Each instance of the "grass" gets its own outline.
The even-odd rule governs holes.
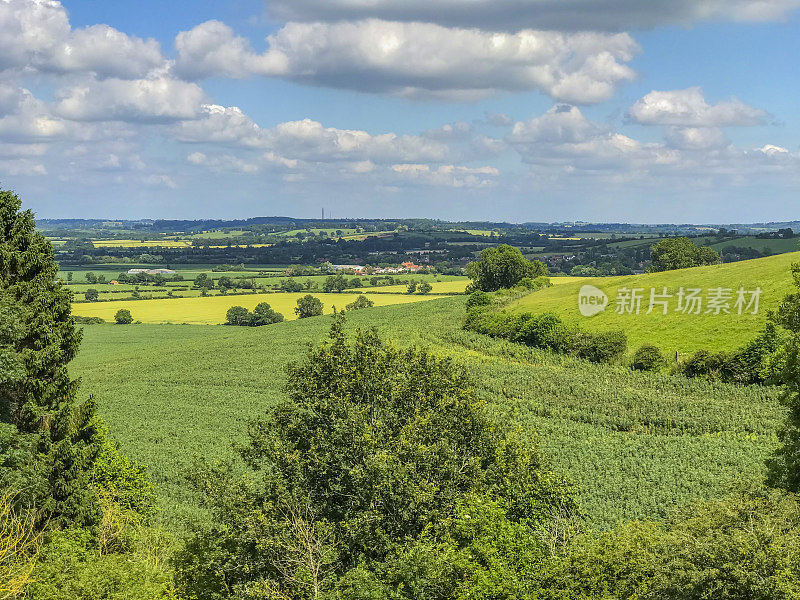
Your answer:
[[[753,338],[766,322],[768,314],[793,287],[789,269],[792,263],[800,261],[800,252],[795,252],[754,260],[650,274],[602,278],[588,278],[539,291],[514,302],[508,308],[513,311],[551,312],[590,331],[623,330],[628,336],[631,351],[645,343],[653,343],[668,352],[690,353],[700,349],[719,351],[735,349]],[[676,299],[672,297],[669,313],[664,315],[660,306],[647,315],[651,287],[659,294],[665,285],[673,295],[682,286],[686,288],[728,288],[737,291],[741,285],[748,291],[759,287],[763,290],[758,314],[719,314],[688,315],[675,311]],[[582,317],[578,310],[578,294],[582,284],[591,284],[604,291],[609,296],[609,305],[605,311],[590,318]],[[616,314],[616,301],[618,290],[623,287],[644,289],[641,314]]]
[[[542,449],[555,468],[569,475],[581,488],[579,499],[591,524],[607,528],[621,519],[661,517],[692,499],[720,496],[739,480],[761,477],[763,460],[775,445],[774,432],[784,418],[774,389],[755,387],[746,388],[661,374],[641,374],[625,368],[592,364],[461,331],[465,297],[450,297],[428,302],[375,308],[349,314],[348,328],[377,326],[383,336],[402,344],[423,344],[465,366],[479,392],[499,418],[538,432]],[[318,343],[327,335],[331,317],[319,317],[258,328],[153,325],[85,327],[83,347],[71,370],[83,380],[82,394],[95,394],[101,414],[127,454],[149,465],[160,491],[161,519],[176,530],[203,516],[184,477],[195,455],[216,459],[231,455],[230,442],[242,439],[248,422],[284,395],[284,364],[301,358],[306,343]]]
[[[209,325],[225,323],[228,308],[235,306],[242,306],[251,310],[260,302],[267,302],[288,320],[296,319],[294,310],[298,298],[305,296],[306,292],[295,293],[252,294],[186,298],[116,301],[92,303],[78,303],[73,305],[74,314],[85,317],[99,317],[112,322],[117,311],[121,309],[131,310],[134,320],[149,324],[179,323]],[[411,303],[435,299],[436,295],[377,294],[369,297],[378,306]],[[354,293],[311,293],[323,302],[325,314],[331,313],[334,305],[339,309],[344,309],[346,304],[353,302],[359,295]]]

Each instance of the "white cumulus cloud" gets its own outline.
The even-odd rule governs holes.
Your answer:
[[[629,110],[630,117],[638,123],[646,125],[658,125],[688,127],[715,127],[737,125],[755,125],[762,124],[768,115],[765,111],[745,104],[735,98],[711,105],[706,102],[702,89],[697,86],[681,90],[663,91],[653,91],[637,101]]]
[[[540,91],[556,99],[577,103],[593,103],[608,99],[620,84],[632,79],[635,73],[626,65],[640,49],[628,34],[582,33],[525,30],[513,34],[489,32],[475,29],[452,29],[433,24],[391,22],[371,19],[357,22],[318,23],[290,23],[266,39],[270,47],[264,54],[256,54],[247,42],[221,23],[208,22],[178,36],[175,72],[184,76],[201,77],[215,75],[233,77],[252,75],[275,76],[307,84],[389,94],[403,97],[469,100],[485,97],[500,91]]]

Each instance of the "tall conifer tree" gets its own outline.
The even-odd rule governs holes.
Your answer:
[[[0,190],[0,313],[4,317],[0,332],[0,418],[5,425],[0,443],[0,479],[5,486],[15,488],[20,500],[41,510],[44,517],[53,521],[88,525],[97,519],[98,511],[95,497],[88,485],[89,471],[96,455],[93,401],[79,402],[77,398],[78,381],[70,378],[67,364],[76,356],[82,334],[75,326],[70,314],[71,293],[57,281],[58,268],[50,243],[36,228],[32,211],[21,211],[21,200],[12,192]]]

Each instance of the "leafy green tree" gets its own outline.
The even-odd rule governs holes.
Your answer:
[[[346,309],[347,311],[363,309],[370,308],[374,306],[374,302],[370,299],[363,295],[359,295],[357,299],[351,303],[346,305]]]
[[[416,280],[412,280],[408,283],[407,288],[407,294],[412,294],[416,293],[418,284]]]
[[[99,297],[99,293],[97,289],[91,288],[90,288],[86,290],[85,295],[85,299],[88,301],[97,301]]]
[[[236,326],[247,326],[251,325],[252,315],[246,308],[239,306],[231,306],[226,313],[226,324]]]
[[[285,317],[280,313],[276,312],[268,303],[263,302],[256,305],[253,312],[252,323],[255,326],[260,326],[283,322]]]
[[[234,289],[235,285],[233,279],[228,276],[221,276],[218,280],[217,284],[220,290],[225,290]]]
[[[207,273],[200,273],[194,280],[194,286],[203,289],[209,289],[213,288],[213,281]]]
[[[512,287],[524,278],[533,278],[549,275],[547,268],[542,262],[527,260],[518,249],[506,244],[502,244],[494,248],[488,248],[482,251],[479,260],[467,264],[467,275],[471,278],[476,289],[489,292]]]
[[[95,273],[91,272],[87,272],[85,275],[85,278],[88,284],[96,284],[97,282],[97,277]]]
[[[0,483],[19,491],[18,503],[36,507],[53,524],[90,524],[97,521],[99,513],[96,497],[89,487],[88,475],[97,452],[93,419],[95,408],[92,401],[81,402],[77,399],[78,383],[69,377],[68,364],[76,354],[82,336],[70,316],[71,293],[57,280],[58,269],[50,243],[36,228],[32,212],[21,210],[21,200],[10,191],[0,191],[0,312],[5,313],[0,330],[0,419],[7,426],[0,428]]]
[[[471,544],[474,534],[466,523],[468,506],[478,500],[492,504],[485,517],[499,528],[523,523],[534,530],[549,523],[553,513],[571,514],[576,510],[564,483],[543,465],[540,455],[523,431],[494,421],[459,367],[422,349],[398,349],[381,341],[374,330],[346,337],[341,317],[335,321],[326,344],[308,350],[305,360],[288,368],[288,397],[249,427],[250,442],[239,449],[239,456],[250,472],[242,476],[238,463],[201,467],[195,478],[215,521],[212,527],[189,542],[180,569],[187,597],[252,599],[266,597],[312,598],[336,587],[343,576],[382,581],[385,588],[393,581],[379,564],[404,555],[422,543],[433,547],[453,536],[456,550]],[[474,546],[474,564],[481,563],[481,547]],[[448,584],[456,586],[463,571],[457,571]],[[495,525],[487,524],[486,542],[493,536]],[[534,543],[529,535],[517,544]],[[467,531],[451,533],[459,528],[458,519]]]
[[[423,295],[428,294],[432,291],[432,286],[430,283],[426,282],[422,282],[418,287],[418,292]]]
[[[323,305],[320,299],[308,294],[298,299],[295,311],[296,315],[301,319],[315,316],[319,316],[323,314]]]
[[[73,278],[73,274],[74,275],[72,271],[68,271],[70,272],[67,272],[67,280],[68,282],[72,282]]]
[[[700,247],[688,238],[684,237],[666,238],[651,247],[652,266],[654,271],[664,271],[720,263],[719,255],[713,248]]]
[[[784,328],[789,336],[784,346],[782,354],[780,380],[785,384],[781,400],[788,410],[787,420],[778,434],[780,446],[768,462],[768,480],[770,484],[796,493],[800,492],[800,263],[796,263],[791,266],[795,285],[799,291],[787,295],[779,306],[775,316],[776,323]]]
[[[339,294],[350,287],[350,284],[340,271],[336,275],[327,277],[323,285],[323,291],[327,293],[334,292]]]
[[[289,278],[281,282],[281,289],[286,292],[299,292],[303,290],[303,285],[292,278]]]
[[[133,323],[133,318],[130,310],[126,309],[119,309],[115,315],[115,322],[121,325],[125,325]]]

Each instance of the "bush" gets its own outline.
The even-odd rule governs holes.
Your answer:
[[[486,292],[478,290],[479,291],[472,292],[467,299],[466,306],[468,310],[474,307],[487,306],[491,304],[491,295]]]
[[[130,310],[126,309],[119,309],[115,315],[115,320],[116,324],[123,324],[121,325],[130,324],[134,321]]]
[[[531,291],[537,291],[552,286],[552,284],[549,277],[545,276],[539,276],[534,278],[528,277],[522,279],[514,286]]]
[[[547,349],[557,352],[566,352],[570,347],[572,336],[570,331],[556,315],[549,313],[531,316],[520,328],[514,340],[536,348]]]
[[[419,293],[424,295],[430,293],[432,290],[432,286],[430,283],[426,282],[422,282],[418,287],[418,291]]]
[[[96,324],[104,324],[105,320],[99,317],[93,317],[73,316],[73,321],[77,324],[91,325]]]
[[[226,325],[241,326],[262,326],[281,322],[285,319],[283,315],[273,310],[269,304],[261,302],[257,305],[252,313],[245,308],[240,306],[234,306],[229,309],[226,314]]]
[[[347,311],[363,309],[370,308],[374,306],[374,302],[370,299],[363,295],[360,295],[355,301],[345,306]]]
[[[97,301],[99,297],[99,293],[97,289],[91,288],[86,290],[85,295],[85,299],[88,301]]]
[[[712,353],[706,350],[699,350],[681,365],[681,372],[688,377],[709,377],[714,378],[719,377],[722,370],[728,358],[724,353]]]
[[[636,370],[647,371],[653,371],[657,370],[664,365],[666,361],[660,350],[656,346],[645,344],[636,351],[632,360],[631,367]]]
[[[596,363],[610,363],[616,358],[624,354],[627,350],[627,336],[622,331],[613,331],[609,332],[593,333],[582,332],[574,336],[574,351],[577,356]]]
[[[226,324],[236,326],[250,326],[251,314],[246,308],[239,306],[231,306],[226,313]]]
[[[301,319],[315,316],[319,316],[323,314],[323,305],[320,299],[309,294],[298,299],[295,311],[296,315]]]

